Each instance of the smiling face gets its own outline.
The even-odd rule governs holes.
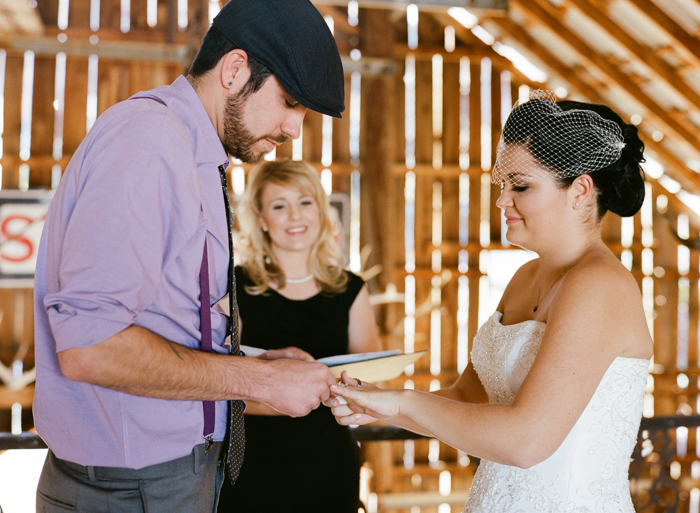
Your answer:
[[[260,197],[261,203],[261,213],[259,219],[261,228],[266,229],[273,250],[278,257],[283,252],[309,252],[319,237],[321,229],[321,218],[319,205],[313,195],[289,186],[282,185],[271,181],[264,188]]]
[[[270,76],[256,92],[247,95],[242,92],[230,96],[227,101],[224,114],[222,142],[228,154],[245,162],[251,163],[258,162],[278,145],[284,143],[288,138],[297,139],[300,134],[302,122],[307,109],[289,95],[274,76]]]
[[[537,245],[556,239],[567,218],[567,190],[559,188],[550,172],[538,163],[528,151],[515,143],[502,151],[509,152],[509,159],[504,159],[499,169],[500,176],[503,186],[501,194],[495,204],[503,210],[507,227],[506,239],[513,244],[527,249],[536,250]]]

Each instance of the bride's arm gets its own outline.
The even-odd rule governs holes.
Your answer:
[[[550,308],[547,328],[535,361],[511,405],[471,404],[433,394],[408,390],[366,390],[349,387],[331,387],[332,393],[345,397],[354,411],[394,422],[396,417],[412,422],[422,431],[472,455],[495,462],[527,468],[548,458],[561,444],[587,405],[606,371],[614,359],[625,351],[631,334],[643,341],[646,327],[634,313],[641,304],[638,287],[631,278],[623,283],[619,275],[604,268],[597,268],[590,272],[572,272],[566,277],[556,302]]]
[[[470,361],[467,367],[454,384],[450,387],[428,393],[432,395],[445,398],[455,401],[474,403],[488,403],[488,397],[471,362]],[[375,422],[377,418],[371,415],[359,414],[351,409],[347,404],[332,399],[328,402],[338,422],[342,425],[364,425]],[[434,437],[435,435],[409,418],[402,416],[384,417],[383,421],[425,436]],[[341,379],[348,387],[357,387],[357,380],[348,376],[344,371]],[[379,390],[377,387],[363,383],[362,387]]]

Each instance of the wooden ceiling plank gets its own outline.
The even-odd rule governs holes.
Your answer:
[[[548,66],[556,74],[562,79],[572,86],[573,89],[583,95],[602,102],[604,99],[598,92],[583,81],[579,76],[579,72],[563,63],[537,41],[522,27],[509,18],[493,18],[492,21],[534,55]],[[593,92],[594,96],[589,95]]]
[[[675,43],[685,49],[690,56],[695,59],[695,66],[700,67],[700,41],[689,33],[680,25],[668,15],[651,0],[627,0],[665,31],[667,36],[672,39]]]
[[[483,56],[491,58],[493,62],[512,73],[517,79],[518,83],[526,84],[532,88],[541,88],[545,84],[535,82],[528,77],[514,66],[512,62],[497,53],[490,47],[484,45],[484,49],[491,53]],[[466,28],[446,13],[432,13],[433,17],[444,26],[450,25],[454,27],[456,39],[468,47],[474,47],[473,42],[475,38],[469,29]],[[501,16],[488,17],[495,20],[505,18]],[[475,55],[479,56],[479,52]]]
[[[659,78],[683,97],[696,109],[700,109],[700,94],[690,87],[674,68],[635,39],[620,26],[611,19],[609,13],[601,10],[595,3],[588,0],[568,0],[586,16],[591,19],[624,47]]]
[[[590,66],[597,69],[629,94],[638,102],[647,109],[647,118],[652,119],[666,131],[681,139],[685,140],[696,153],[698,161],[700,158],[700,153],[695,149],[699,144],[697,128],[688,127],[684,121],[671,114],[638,86],[632,79],[610,63],[606,58],[566,27],[560,19],[536,0],[518,0],[513,6],[519,6],[521,11],[529,20],[547,27],[572,48]]]

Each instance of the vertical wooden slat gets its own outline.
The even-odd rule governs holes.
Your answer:
[[[77,148],[86,134],[87,79],[87,59],[72,57],[67,57],[66,86],[66,91],[71,91],[66,96],[65,109],[64,152],[71,155]]]
[[[6,61],[4,95],[4,114],[3,155],[18,156],[20,135],[23,62],[23,56],[19,54],[8,54]],[[3,166],[2,189],[15,189],[19,187],[18,166]]]
[[[310,110],[306,115],[304,121],[303,152],[303,157],[305,161],[321,162],[322,137],[322,125],[323,119],[321,114]]]
[[[33,98],[31,138],[31,154],[35,156],[51,155],[53,146],[54,118],[55,109],[53,105],[54,97],[55,71],[55,58],[47,58],[43,57],[35,59],[35,68],[33,90]],[[39,187],[50,188],[51,165],[48,160],[39,165],[32,165],[30,169],[30,187],[39,188]]]
[[[656,307],[656,317],[654,323],[654,361],[665,369],[663,374],[656,374],[655,379],[655,415],[672,415],[676,413],[677,405],[676,400],[671,391],[676,381],[676,368],[678,301],[677,248],[678,244],[668,229],[663,229],[666,221],[655,211],[654,220],[656,247],[654,254],[654,265],[672,271],[662,278],[654,280],[654,296],[665,296],[665,305]]]
[[[481,108],[480,65],[473,62],[470,66],[471,74],[471,85],[469,99],[470,129],[469,151],[470,161],[472,165],[470,169],[474,169],[481,162]],[[469,349],[471,352],[472,341],[478,329],[479,295],[479,282],[478,278],[479,260],[479,251],[471,250],[469,256],[469,268],[476,271],[470,275],[469,286],[469,320],[468,327]],[[480,173],[474,173],[470,171],[470,203],[469,226],[470,244],[476,245],[479,241],[480,225],[481,183]]]
[[[502,124],[501,115],[501,74],[499,68],[493,67],[491,75],[491,158],[492,167],[495,164],[497,147],[501,134],[501,128]],[[491,240],[495,242],[500,242],[501,238],[501,209],[496,206],[496,201],[500,194],[500,186],[492,184],[491,191],[490,220],[491,236]]]
[[[349,143],[349,123],[350,115],[349,108],[350,78],[347,74],[345,77],[345,110],[342,114],[342,118],[333,118],[333,162],[350,162]],[[349,192],[349,186],[346,190]],[[335,183],[336,177],[333,178]]]
[[[70,1],[69,6],[69,14],[68,29],[89,29],[90,13],[90,1]]]
[[[121,8],[121,0],[100,0],[100,30],[108,30],[116,32],[120,32]],[[84,3],[88,3],[85,0]]]

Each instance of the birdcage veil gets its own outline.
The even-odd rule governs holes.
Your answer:
[[[556,103],[556,97],[550,91],[536,90],[531,92],[528,99],[516,102],[506,122],[497,149],[496,161],[492,173],[492,182],[502,185],[506,183],[521,186],[547,172],[558,178],[569,178],[598,171],[619,160],[625,144],[621,129],[616,122],[605,119],[593,111],[577,109],[563,111]]]

